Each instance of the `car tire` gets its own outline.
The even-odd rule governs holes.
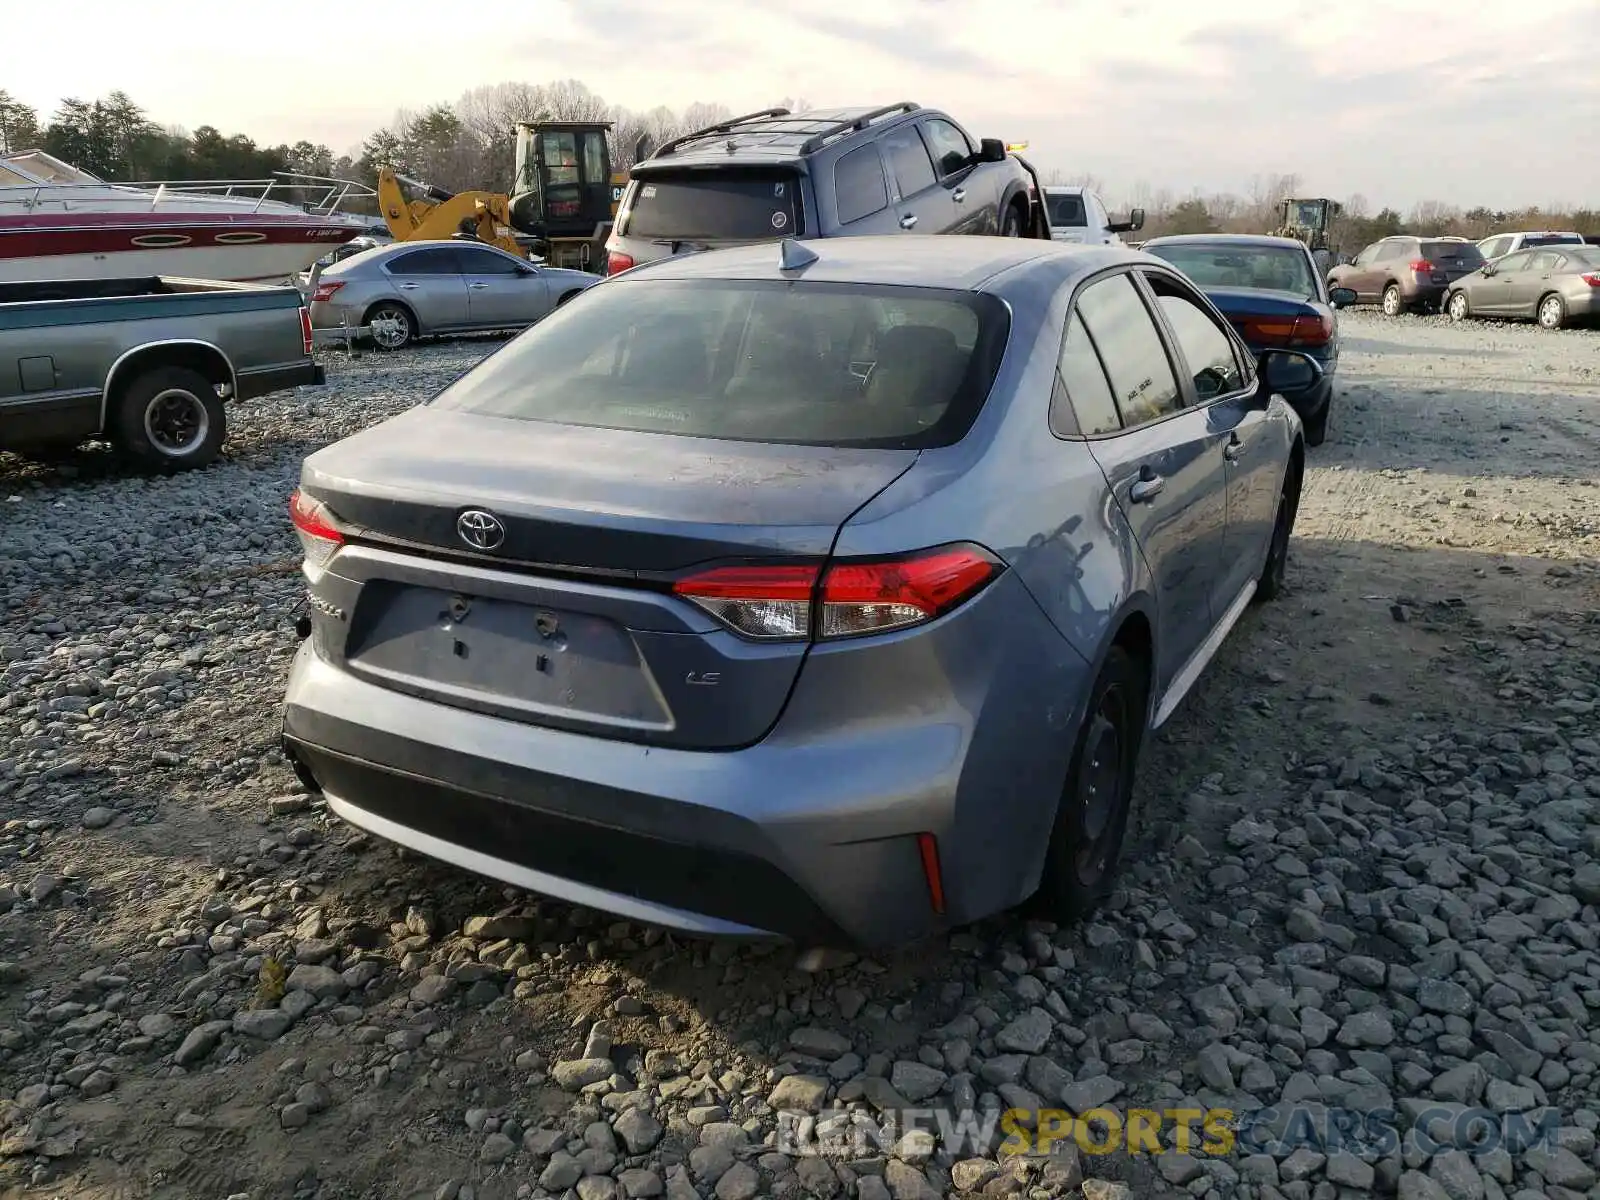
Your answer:
[[[1459,322],[1465,320],[1471,315],[1470,302],[1466,294],[1460,291],[1455,291],[1447,294],[1446,301],[1446,313],[1453,322]]]
[[[1252,599],[1259,603],[1267,603],[1279,597],[1285,590],[1290,539],[1297,515],[1301,486],[1301,469],[1291,461],[1281,489],[1267,556]]]
[[[191,469],[204,466],[216,459],[226,435],[225,407],[211,380],[190,368],[170,366],[152,369],[134,378],[117,399],[111,421],[113,439],[121,450],[144,465],[170,470]]]
[[[1021,238],[1023,231],[1023,217],[1017,205],[1008,203],[1002,215],[1000,236],[1011,238]]]
[[[1390,317],[1396,317],[1404,313],[1405,307],[1398,285],[1390,284],[1383,290],[1381,303],[1384,314]]]
[[[413,343],[419,335],[416,319],[406,306],[392,301],[381,301],[370,308],[363,318],[362,324],[372,329],[371,338],[377,348],[384,351],[400,350]]]
[[[1566,306],[1561,296],[1555,293],[1549,293],[1540,299],[1535,311],[1537,323],[1544,329],[1559,330],[1565,326],[1567,319]]]
[[[1135,770],[1147,720],[1147,674],[1129,652],[1119,645],[1112,647],[1094,683],[1076,741],[1047,851],[1047,859],[1036,901],[1054,919],[1068,924],[1091,913],[1110,891],[1131,811]]]
[[[559,308],[567,303],[580,293],[583,289],[575,289],[561,295],[556,302],[554,307]]]

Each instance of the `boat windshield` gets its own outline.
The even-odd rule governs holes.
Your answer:
[[[0,161],[6,167],[15,172],[19,171],[26,177],[25,182],[41,182],[51,184],[95,184],[103,182],[93,175],[70,165],[40,150],[35,149],[12,155]]]
[[[19,186],[33,186],[37,182],[10,168],[0,161],[0,187]]]

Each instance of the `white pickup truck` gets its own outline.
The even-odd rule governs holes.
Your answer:
[[[1112,222],[1102,200],[1093,190],[1078,186],[1056,186],[1044,187],[1051,239],[1090,245],[1122,245],[1121,234],[1136,231],[1143,227],[1145,214],[1143,209],[1133,209],[1127,221]]]

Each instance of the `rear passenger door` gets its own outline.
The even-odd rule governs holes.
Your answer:
[[[870,143],[840,155],[833,170],[836,233],[843,236],[892,234],[900,232],[898,211],[890,199],[888,176],[877,143]]]
[[[1153,580],[1158,620],[1155,651],[1157,692],[1164,694],[1207,637],[1215,618],[1210,605],[1213,584],[1220,567],[1227,520],[1222,447],[1227,432],[1211,429],[1207,409],[1187,406],[1157,321],[1132,273],[1122,271],[1096,279],[1077,293],[1063,346],[1060,376],[1067,396],[1086,421],[1085,437],[1141,550]],[[1110,410],[1100,392],[1101,380],[1108,386]],[[1108,417],[1088,415],[1094,411],[1114,413],[1115,428]]]
[[[392,259],[385,268],[397,297],[408,306],[418,319],[419,332],[427,333],[463,327],[468,323],[467,287],[456,261],[453,247],[436,246],[419,249]]]
[[[941,118],[928,118],[919,125],[933,161],[939,184],[948,194],[953,205],[956,223],[951,232],[967,234],[997,234],[999,230],[999,177],[996,172],[983,170],[975,165],[974,148],[964,132],[952,122]]]
[[[1551,280],[1564,258],[1558,250],[1543,249],[1533,252],[1527,268],[1513,284],[1511,291],[1510,302],[1516,315],[1536,317],[1538,303],[1544,294],[1552,288]]]
[[[1253,361],[1203,299],[1171,274],[1146,270],[1141,273],[1162,317],[1179,375],[1186,406],[1207,412],[1206,430],[1221,439],[1220,451],[1225,482],[1225,535],[1210,597],[1213,620],[1218,621],[1240,598],[1246,586],[1260,575],[1275,522],[1282,461],[1281,441],[1268,416],[1268,405],[1259,394]]]
[[[923,234],[953,233],[958,222],[957,205],[949,193],[939,185],[931,157],[915,124],[908,123],[886,132],[878,141],[890,173],[891,197],[897,209],[898,227],[901,231]]]

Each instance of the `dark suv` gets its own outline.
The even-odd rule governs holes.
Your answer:
[[[1365,248],[1351,263],[1336,266],[1328,275],[1327,286],[1354,289],[1360,303],[1380,303],[1386,315],[1395,316],[1412,309],[1437,311],[1450,284],[1484,266],[1485,259],[1477,245],[1462,238],[1401,235],[1386,238]]]
[[[776,239],[912,233],[1049,237],[1036,173],[995,138],[976,142],[948,115],[907,101],[881,108],[845,108],[794,113],[778,108],[750,114],[668,141],[633,168],[607,245],[609,274],[682,252]]]

